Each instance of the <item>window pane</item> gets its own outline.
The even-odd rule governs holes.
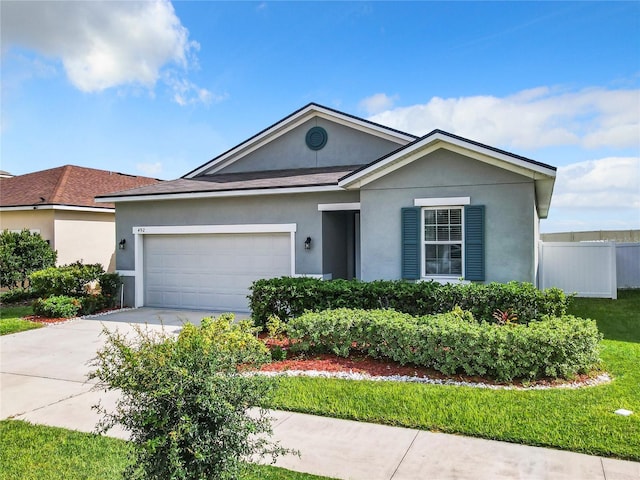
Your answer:
[[[437,222],[435,220],[436,218],[436,214],[435,210],[425,210],[425,224],[428,225],[433,225]]]
[[[437,230],[437,241],[449,241],[449,228],[448,226],[444,226],[438,225]]]
[[[426,226],[425,229],[425,241],[435,241],[436,239],[436,227],[434,226]]]
[[[452,224],[461,225],[462,221],[461,220],[462,216],[462,212],[461,209],[454,209],[450,210],[450,223]]]
[[[455,275],[460,276],[462,272],[462,247],[460,244],[448,245],[438,245],[432,244],[430,245],[425,245],[425,271],[427,275]]]
[[[460,226],[451,226],[450,229],[450,240],[455,241],[461,241],[462,239],[462,227]]]
[[[436,211],[437,213],[437,223],[440,225],[449,223],[449,210],[440,210],[440,209]]]

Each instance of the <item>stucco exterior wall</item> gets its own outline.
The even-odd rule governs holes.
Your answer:
[[[58,252],[57,259],[57,265],[62,265],[80,261],[87,263],[100,263],[108,271],[115,271],[115,214],[111,212],[84,212],[69,210],[48,209],[9,211],[0,213],[0,229],[19,230],[26,228],[39,231],[42,238],[49,241],[52,248]]]
[[[363,280],[368,281],[379,279],[399,279],[401,275],[401,207],[414,206],[415,198],[470,197],[471,205],[485,205],[485,251],[486,281],[506,282],[512,280],[535,282],[535,266],[536,230],[534,185],[533,180],[446,150],[438,150],[361,188],[361,275]]]
[[[0,230],[21,230],[25,228],[39,232],[43,239],[50,241],[51,246],[55,249],[54,234],[54,211],[50,209],[44,210],[32,210],[8,211],[0,212]]]
[[[339,124],[322,118],[314,118],[293,129],[280,137],[263,146],[257,151],[249,154],[223,169],[217,173],[227,173],[260,171],[299,168],[308,168],[366,164],[398,148],[402,145]],[[308,148],[305,140],[307,131],[314,126],[320,126],[326,130],[328,138],[327,144],[320,150],[315,151]]]
[[[140,226],[271,224],[284,224],[293,223],[297,225],[295,252],[296,274],[322,274],[322,212],[318,211],[318,203],[340,203],[357,202],[359,198],[358,192],[336,192],[334,193],[314,193],[294,195],[264,195],[240,198],[219,198],[169,201],[121,203],[117,205],[117,216],[116,239],[126,239],[126,249],[117,251],[116,269],[134,271],[134,242],[133,227]],[[309,235],[312,239],[312,246],[310,250],[304,250],[304,241]]]
[[[62,265],[80,261],[84,263],[101,263],[106,271],[115,271],[115,250],[116,246],[115,235],[115,213],[84,212],[57,210],[55,214],[55,247],[58,251],[58,264]]]

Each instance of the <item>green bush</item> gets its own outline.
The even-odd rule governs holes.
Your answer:
[[[0,287],[25,287],[29,275],[33,272],[54,265],[57,257],[57,252],[51,249],[48,243],[43,239],[39,233],[33,233],[24,228],[21,232],[12,232],[6,229],[0,235]]]
[[[51,318],[71,318],[76,316],[79,312],[81,308],[81,302],[76,298],[60,295],[62,296],[53,296],[42,299],[36,299],[33,304],[33,308],[34,314]]]
[[[86,295],[86,285],[91,282],[98,279],[105,272],[101,264],[84,264],[77,262],[72,264],[56,267],[49,268],[32,273],[29,278],[31,287],[38,296],[55,295],[65,295],[77,297]]]
[[[429,367],[448,375],[459,373],[484,376],[502,381],[517,379],[537,379],[545,377],[566,378],[591,371],[599,362],[598,343],[602,337],[594,321],[569,316],[549,317],[527,324],[512,324],[502,325],[476,321],[470,313],[457,308],[452,312],[419,317],[390,310],[363,310],[341,309],[307,313],[289,321],[288,334],[299,350],[322,349],[347,357],[354,350],[375,358],[387,358],[401,363]]]
[[[92,363],[95,369],[89,378],[100,380],[97,387],[120,392],[115,409],[111,412],[100,406],[95,406],[102,416],[97,429],[103,433],[118,423],[130,432],[133,448],[131,465],[124,474],[124,478],[167,479],[236,479],[246,466],[246,458],[258,455],[276,456],[288,452],[269,441],[266,435],[271,433],[270,422],[265,409],[274,392],[275,381],[259,375],[243,375],[237,370],[240,365],[258,365],[269,357],[265,350],[260,350],[250,325],[232,325],[233,316],[226,315],[217,319],[204,319],[200,327],[186,324],[177,338],[138,327],[136,338],[104,329],[106,343]]]
[[[20,302],[33,299],[35,296],[31,288],[25,288],[17,287],[5,292],[0,293],[0,303],[4,304],[8,304]]]
[[[62,295],[79,299],[81,306],[80,313],[84,315],[91,314],[104,309],[113,307],[117,304],[119,287],[123,284],[121,278],[117,273],[105,273],[101,264],[82,264],[78,262],[60,267],[52,267],[32,273],[29,278],[31,287],[36,296],[45,297]],[[97,287],[92,291],[91,285]]]
[[[391,309],[417,316],[450,311],[457,305],[471,312],[476,318],[490,322],[497,322],[493,315],[498,310],[512,312],[521,324],[542,318],[545,315],[559,316],[566,313],[568,299],[561,290],[554,288],[540,291],[531,284],[518,282],[481,284],[441,284],[434,282],[378,281],[368,282],[340,280],[324,281],[312,278],[281,277],[272,279],[262,279],[253,283],[249,300],[255,324],[264,327],[268,317],[276,316],[285,322],[308,311],[318,311],[337,308],[370,309]]]

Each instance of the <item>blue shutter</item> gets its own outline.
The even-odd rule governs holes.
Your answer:
[[[401,273],[403,279],[412,280],[416,280],[420,278],[421,269],[420,266],[421,251],[420,242],[421,237],[420,232],[420,227],[421,211],[420,207],[408,207],[402,209],[401,217],[402,219],[402,240]]]
[[[471,205],[465,207],[465,279],[472,281],[485,281],[485,276],[484,227],[485,209],[484,205]]]

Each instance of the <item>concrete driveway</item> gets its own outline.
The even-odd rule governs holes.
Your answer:
[[[347,479],[378,480],[457,479],[462,480],[525,479],[640,480],[640,463],[615,460],[555,450],[466,437],[276,411],[273,415],[274,438],[282,442],[283,446],[300,450],[301,458],[290,456],[279,459],[277,465],[294,470]],[[102,331],[104,327],[130,333],[136,325],[151,329],[164,329],[169,332],[177,332],[185,321],[196,322],[213,312],[173,310],[142,308],[85,319],[0,337],[0,419],[11,418],[89,432],[93,431],[99,418],[91,407],[99,402],[108,408],[116,403],[117,393],[91,390],[94,385],[86,381],[90,361],[103,342]],[[108,434],[126,439],[126,432],[115,429]]]
[[[89,363],[104,341],[103,328],[129,333],[133,332],[134,326],[177,333],[185,322],[198,323],[203,317],[210,316],[211,312],[142,308],[75,320],[43,328],[0,337],[1,386],[0,395],[0,418],[13,417],[50,425],[65,426],[85,431],[92,431],[98,418],[90,408],[76,408],[81,405],[90,407],[102,398],[113,400],[113,395],[90,391],[94,385],[86,380],[90,370]]]

